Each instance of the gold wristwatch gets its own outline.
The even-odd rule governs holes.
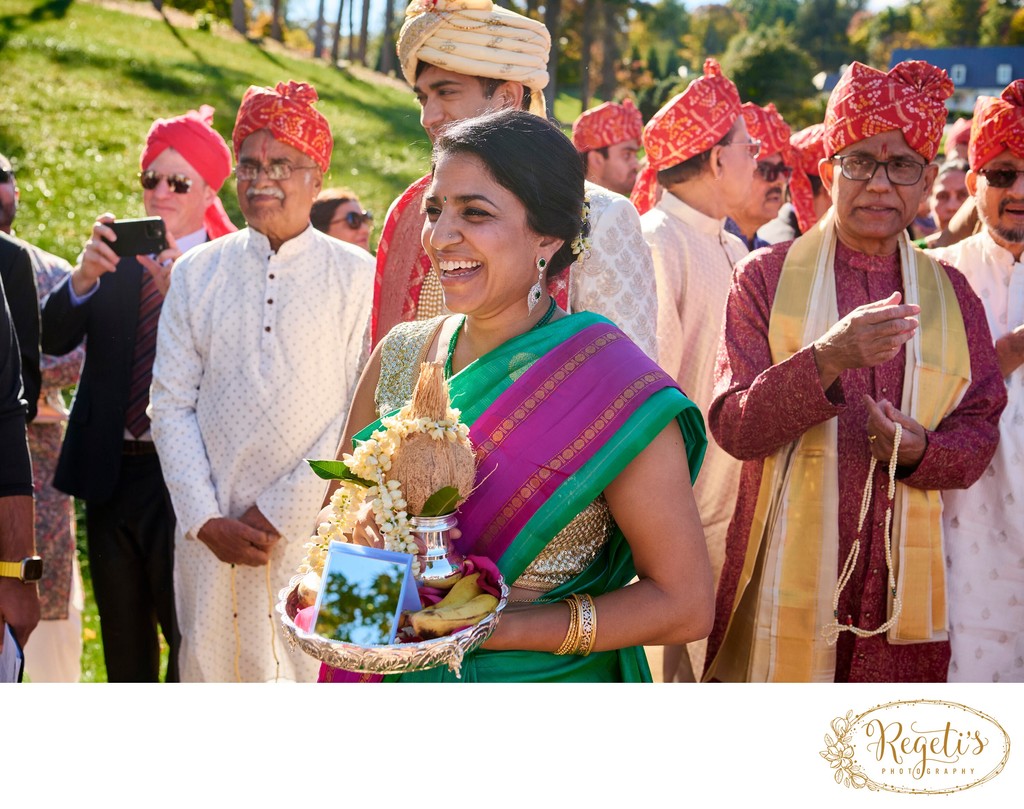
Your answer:
[[[0,562],[0,577],[16,578],[25,583],[34,583],[41,580],[43,569],[43,559],[39,556],[29,556],[18,562]]]

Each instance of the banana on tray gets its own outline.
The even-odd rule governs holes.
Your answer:
[[[435,638],[450,634],[456,630],[479,623],[496,610],[499,602],[498,598],[484,591],[479,584],[480,573],[474,573],[460,579],[439,603],[408,615],[415,634],[425,639]]]

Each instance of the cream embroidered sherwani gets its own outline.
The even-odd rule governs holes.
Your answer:
[[[182,681],[235,681],[236,640],[240,642],[239,675],[245,682],[284,679],[314,681],[318,662],[285,645],[274,603],[302,560],[325,489],[304,459],[334,457],[354,387],[366,355],[374,260],[367,252],[322,234],[311,227],[273,252],[264,235],[248,228],[200,247],[178,261],[161,316],[151,396],[152,429],[177,518],[174,577],[181,638],[180,672]],[[196,534],[212,517],[238,518],[254,504],[282,535],[271,554],[269,604],[266,568],[221,563]],[[233,587],[237,598],[237,637],[233,613]]]
[[[666,191],[656,206],[641,217],[643,235],[651,249],[658,293],[658,362],[678,382],[686,395],[697,404],[706,420],[712,398],[716,354],[735,262],[750,252],[741,240],[724,230],[723,220],[708,217]],[[742,463],[724,452],[709,433],[707,452],[693,490],[700,514],[716,583],[725,560],[725,540],[735,501]],[[688,645],[693,668],[697,675],[702,671],[706,640]]]
[[[973,682],[1024,681],[1024,367],[1019,367],[1006,378],[1008,402],[1000,420],[1000,442],[992,461],[980,479],[967,490],[948,490],[943,493],[946,557],[949,570],[949,599],[951,656],[948,681]],[[960,269],[982,301],[993,342],[1024,323],[1024,262],[1016,261],[1008,250],[996,244],[986,230],[952,246],[928,252]]]

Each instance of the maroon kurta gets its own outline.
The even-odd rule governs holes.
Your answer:
[[[893,360],[875,367],[847,371],[826,391],[822,390],[811,346],[804,348],[789,359],[773,367],[768,339],[769,320],[783,263],[791,241],[754,252],[737,265],[727,304],[723,338],[719,345],[714,397],[709,413],[709,425],[717,441],[728,452],[744,461],[736,508],[728,532],[725,565],[717,593],[716,622],[709,640],[708,661],[722,643],[743,562],[765,459],[815,425],[838,416],[839,564],[844,562],[853,543],[870,459],[863,394],[901,406],[906,351],[902,349]],[[972,382],[959,406],[928,434],[928,446],[920,465],[900,479],[904,484],[924,489],[966,488],[981,476],[997,447],[999,416],[1007,400],[982,304],[959,271],[946,267],[962,310],[971,359]],[[945,681],[949,658],[949,642],[890,645],[883,634],[861,639],[844,631],[838,643],[835,681]],[[887,577],[883,531],[888,473],[883,463],[875,471],[872,509],[866,524],[856,568],[840,599],[840,619],[870,630],[886,621]],[[835,268],[839,315],[903,290],[898,255],[873,257],[858,253],[837,242]]]

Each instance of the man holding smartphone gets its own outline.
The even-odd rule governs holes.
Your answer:
[[[86,357],[55,476],[55,488],[85,500],[90,565],[100,620],[109,681],[160,681],[158,623],[170,648],[166,681],[177,681],[178,634],[172,580],[174,515],[146,415],[159,317],[175,260],[189,249],[234,230],[216,195],[231,169],[231,155],[223,138],[212,127],[213,108],[205,106],[181,116],[158,120],[151,126],[139,164],[145,214],[163,219],[168,247],[156,255],[119,256],[112,245],[117,239],[111,213],[100,216],[68,281],[57,287],[43,304],[43,344],[45,353],[62,355],[86,341]]]

